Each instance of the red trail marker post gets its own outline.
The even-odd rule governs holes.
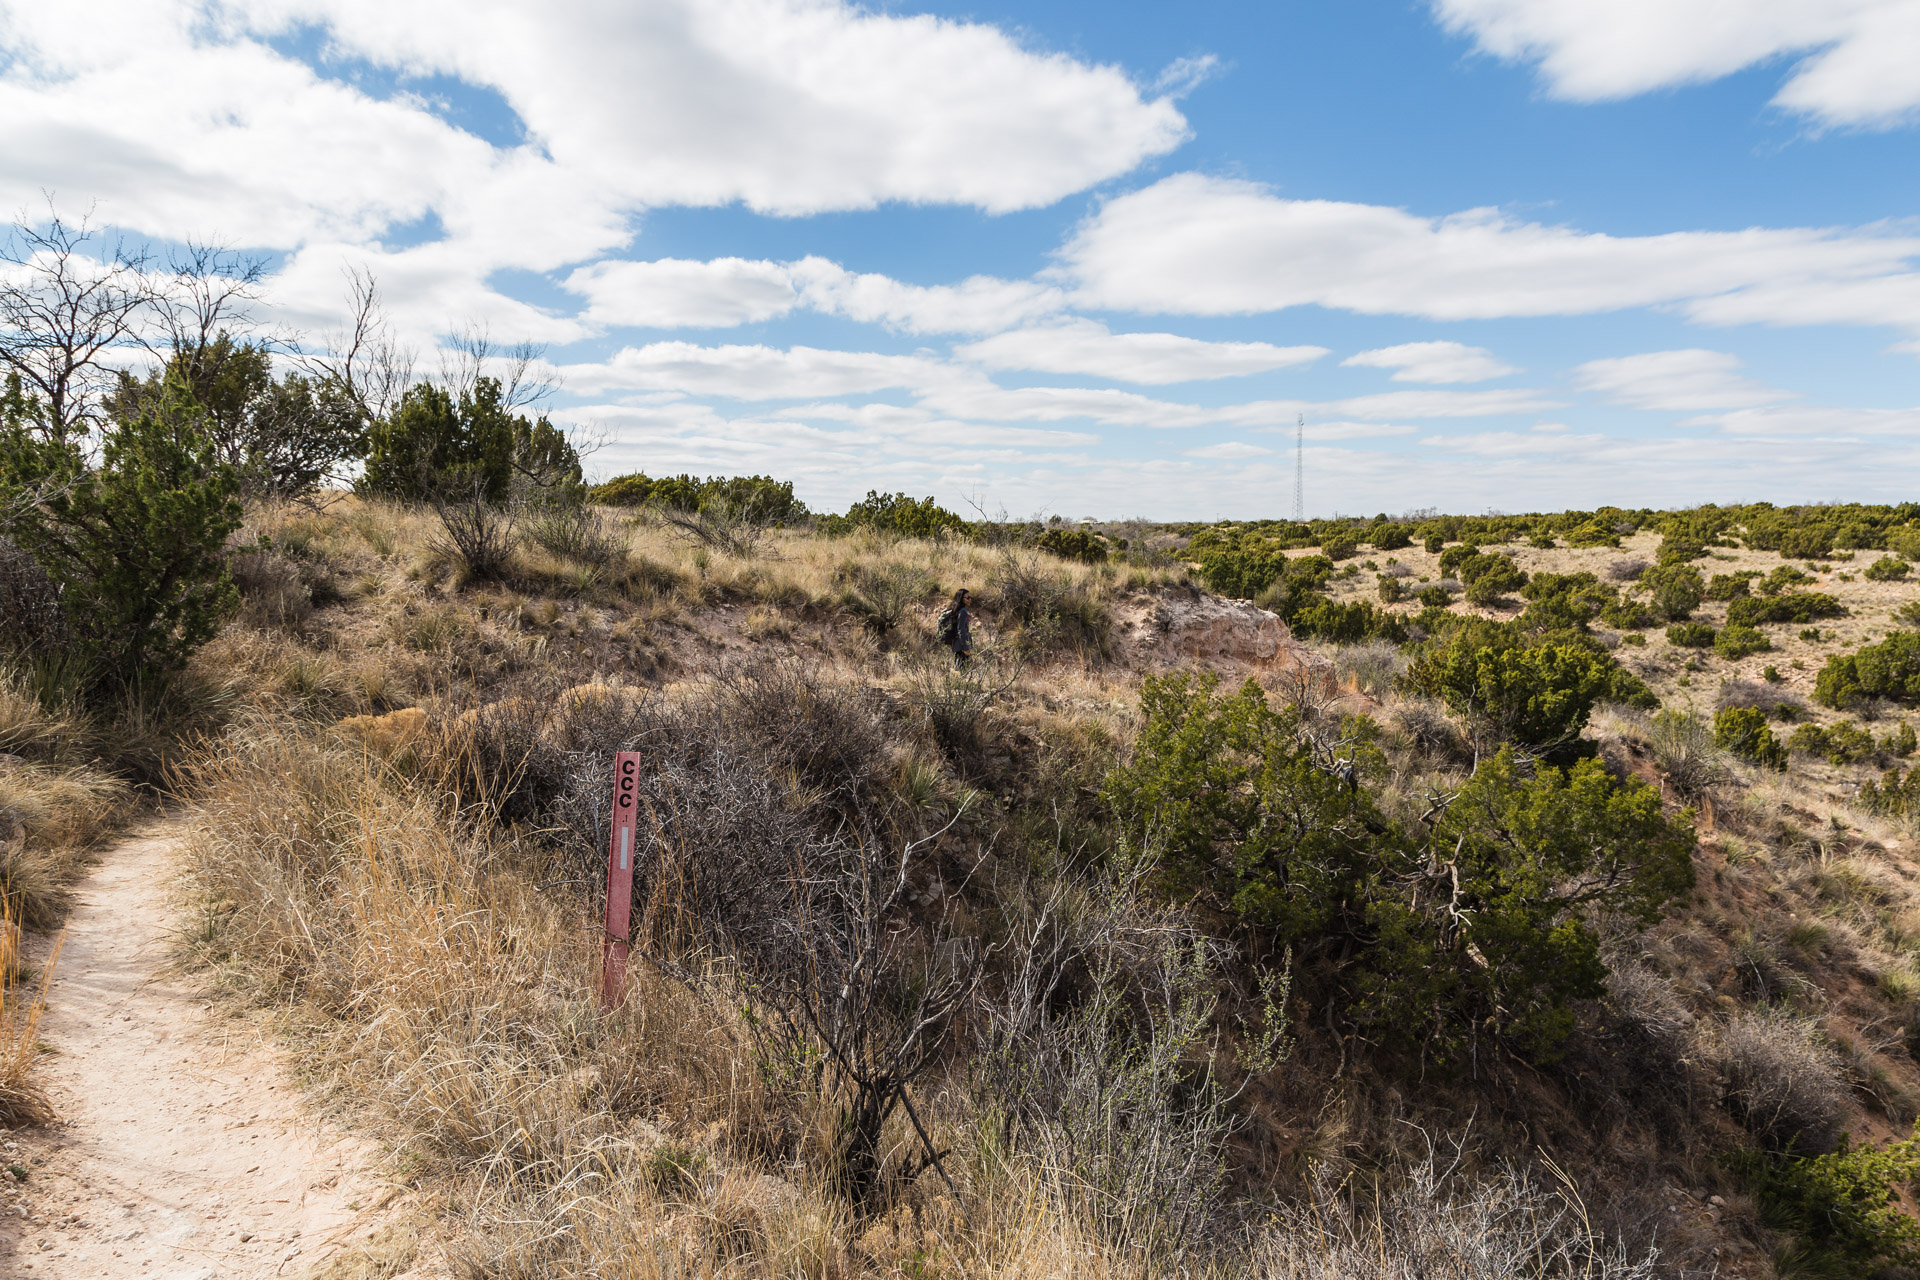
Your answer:
[[[611,826],[603,943],[603,979],[601,996],[602,1010],[610,1010],[618,1004],[623,990],[629,951],[634,858],[637,841],[637,811],[640,752],[618,752],[614,760]]]

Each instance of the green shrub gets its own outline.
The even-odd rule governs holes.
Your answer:
[[[1714,720],[1714,741],[1716,746],[1737,756],[1773,769],[1784,771],[1788,761],[1788,750],[1775,739],[1764,712],[1757,708],[1739,707],[1725,707],[1717,713]]]
[[[761,528],[780,527],[807,517],[806,505],[794,495],[791,481],[777,481],[768,476],[714,477],[699,478],[688,473],[647,482],[644,504],[660,510],[688,514],[700,513]],[[628,492],[635,492],[641,487],[636,483]]]
[[[1834,543],[1834,535],[1832,530],[1824,526],[1801,524],[1782,530],[1774,548],[1783,559],[1821,559],[1831,555]]]
[[[1572,1002],[1600,995],[1605,972],[1590,911],[1647,923],[1692,885],[1690,818],[1665,816],[1657,791],[1636,781],[1617,785],[1597,760],[1582,760],[1566,772],[1550,767],[1523,769],[1506,750],[1485,762],[1431,825],[1395,825],[1359,782],[1385,765],[1369,743],[1368,722],[1348,720],[1336,754],[1323,753],[1293,707],[1273,708],[1255,682],[1222,696],[1215,676],[1150,677],[1142,686],[1142,727],[1130,760],[1111,771],[1102,790],[1130,848],[1156,851],[1164,892],[1227,917],[1236,932],[1256,934],[1265,946],[1294,945],[1310,967],[1327,970],[1358,1022],[1425,1056],[1449,1059],[1485,1030],[1537,1061],[1552,1059],[1573,1024]]]
[[[691,475],[683,474],[660,478],[650,486],[647,505],[663,510],[687,513],[700,511],[703,481]]]
[[[1282,549],[1254,550],[1234,548],[1206,551],[1200,558],[1202,576],[1211,590],[1228,598],[1251,599],[1259,595],[1287,574],[1289,558]]]
[[[1703,557],[1706,553],[1706,541],[1702,538],[1670,532],[1664,535],[1656,551],[1656,560],[1659,565],[1684,564]]]
[[[1528,577],[1509,556],[1502,554],[1482,554],[1471,556],[1458,565],[1459,576],[1466,585],[1466,597],[1469,602],[1483,607],[1494,604],[1509,592],[1518,591],[1528,583]]]
[[[1353,644],[1371,641],[1405,642],[1407,636],[1405,623],[1399,616],[1363,601],[1340,604],[1324,596],[1310,595],[1301,599],[1288,601],[1280,611],[1295,636],[1339,644]]]
[[[1639,631],[1655,625],[1659,619],[1643,601],[1622,597],[1605,606],[1600,612],[1600,620],[1607,625],[1626,631]]]
[[[1107,547],[1099,537],[1089,531],[1080,529],[1048,528],[1031,542],[1035,548],[1063,558],[1089,564],[1103,563],[1108,557]]]
[[[1375,525],[1370,532],[1369,539],[1376,549],[1383,552],[1399,550],[1410,546],[1413,540],[1411,534],[1404,524],[1396,523]]]
[[[1662,564],[1645,572],[1639,580],[1640,587],[1646,591],[1652,608],[1661,617],[1671,622],[1685,621],[1704,599],[1707,587],[1698,570],[1689,564]]]
[[[1832,726],[1823,727],[1815,724],[1802,725],[1788,740],[1787,745],[1792,752],[1821,756],[1836,765],[1852,765],[1865,762],[1876,754],[1878,747],[1868,732],[1849,721],[1842,721]]]
[[[591,488],[588,493],[588,500],[596,504],[617,507],[636,507],[647,503],[655,482],[643,473],[632,473],[616,477]]]
[[[1651,706],[1655,701],[1644,683],[1603,653],[1579,644],[1541,643],[1527,646],[1508,627],[1481,622],[1456,628],[1442,640],[1428,643],[1412,662],[1403,681],[1408,690],[1440,698],[1457,713],[1474,719],[1499,737],[1527,747],[1548,751],[1569,747],[1581,733],[1594,705],[1602,699]]]
[[[1769,639],[1756,628],[1740,624],[1731,624],[1721,629],[1713,644],[1716,653],[1727,660],[1734,661],[1771,648]]]
[[[806,518],[809,514],[806,505],[794,495],[792,481],[780,481],[765,475],[709,477],[699,482],[698,510],[715,510],[761,526],[782,527]]]
[[[237,342],[224,331],[207,340],[180,343],[163,366],[141,381],[124,372],[108,406],[115,418],[131,419],[164,400],[169,382],[181,387],[201,409],[199,428],[212,447],[215,459],[233,467],[243,493],[251,497],[298,498],[309,494],[367,451],[367,423],[356,399],[339,380],[289,373],[277,381],[272,374],[272,353],[265,344]]]
[[[969,536],[972,530],[969,523],[960,516],[937,505],[931,496],[916,501],[904,493],[883,494],[870,490],[863,500],[853,505],[844,516],[822,518],[818,525],[820,532],[832,535],[842,535],[856,528],[868,528],[905,537],[931,539],[946,535]]]
[[[137,417],[109,422],[103,434],[101,465],[87,469],[75,441],[49,442],[16,428],[0,436],[0,512],[9,509],[8,496],[37,489],[50,496],[20,508],[3,533],[40,566],[57,588],[68,635],[91,678],[121,688],[151,683],[177,671],[238,604],[223,545],[242,520],[237,478],[199,429],[204,413],[175,379],[162,395],[143,401]]]
[[[1904,775],[1898,767],[1888,769],[1877,783],[1872,778],[1862,783],[1857,798],[1858,805],[1869,813],[1892,818],[1920,817],[1920,767],[1908,769]]]
[[[1763,595],[1774,596],[1795,587],[1815,582],[1815,578],[1790,565],[1782,565],[1777,567],[1759,583],[1759,593]]]
[[[1753,597],[1734,600],[1729,607],[1727,622],[1751,626],[1773,623],[1806,623],[1822,618],[1844,616],[1847,610],[1832,596],[1824,593],[1798,592],[1772,597]]]
[[[1577,548],[1619,547],[1619,536],[1612,527],[1597,522],[1588,522],[1566,533],[1567,545]]]
[[[1586,631],[1590,622],[1618,600],[1617,589],[1600,581],[1591,571],[1564,575],[1543,572],[1533,574],[1521,590],[1521,595],[1530,602],[1527,610],[1517,622],[1521,629],[1532,632],[1549,632],[1561,630]]]
[[[1920,632],[1895,631],[1879,644],[1864,646],[1854,654],[1830,657],[1816,678],[1815,698],[1823,704],[1835,708],[1852,707],[1865,698],[1883,698],[1910,705],[1920,702]]]
[[[1360,1016],[1408,1042],[1459,1049],[1471,1040],[1474,1023],[1492,1029],[1533,1061],[1552,1061],[1574,1024],[1573,1002],[1603,994],[1605,971],[1590,910],[1617,912],[1616,919],[1648,924],[1692,888],[1694,837],[1691,812],[1667,816],[1657,790],[1636,780],[1618,784],[1596,758],[1577,761],[1570,769],[1522,769],[1507,748],[1478,768],[1422,840],[1406,842],[1427,865],[1426,883],[1408,867],[1368,904],[1367,920],[1377,939],[1357,982]]]
[[[1352,558],[1358,554],[1359,537],[1350,531],[1342,530],[1327,534],[1323,537],[1320,549],[1323,555],[1336,562]]]
[[[507,501],[517,486],[559,499],[576,500],[583,495],[579,457],[564,435],[544,418],[536,422],[510,412],[497,379],[482,377],[456,401],[444,390],[423,382],[408,390],[390,419],[372,424],[365,469],[358,485],[362,492],[403,501],[481,500],[498,505]]]
[[[1478,546],[1470,542],[1466,542],[1447,548],[1441,553],[1438,567],[1442,577],[1456,577],[1460,565],[1467,560],[1480,556],[1482,552]]]
[[[1274,709],[1253,680],[1232,694],[1221,694],[1215,674],[1193,677],[1183,673],[1143,681],[1140,704],[1142,726],[1129,761],[1110,772],[1102,792],[1128,836],[1140,846],[1152,841],[1168,892],[1175,897],[1203,894],[1209,905],[1284,941],[1304,941],[1330,931],[1356,891],[1373,844],[1372,829],[1383,825],[1368,794],[1317,761],[1294,708]]]
[[[1713,647],[1717,634],[1715,628],[1705,623],[1686,622],[1670,625],[1666,630],[1666,636],[1669,643],[1678,647],[1702,649]]]
[[[1761,575],[1757,571],[1747,570],[1729,574],[1716,574],[1707,584],[1705,598],[1711,600],[1728,601],[1750,595],[1750,580]]]
[[[1755,1151],[1738,1153],[1730,1163],[1750,1182],[1763,1224],[1774,1230],[1794,1233],[1804,1252],[1803,1274],[1840,1277],[1864,1277],[1885,1266],[1920,1268],[1920,1222],[1902,1209],[1897,1192],[1920,1175],[1920,1138],[1913,1137],[1881,1147],[1854,1147],[1844,1134],[1836,1151],[1821,1155],[1765,1154]]]
[[[1911,570],[1909,564],[1904,560],[1888,556],[1879,559],[1864,571],[1864,575],[1868,580],[1879,581],[1894,581],[1906,578]]]

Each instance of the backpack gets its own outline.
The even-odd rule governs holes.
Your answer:
[[[936,634],[939,641],[950,647],[954,646],[958,639],[958,615],[956,607],[950,605],[937,616]]]

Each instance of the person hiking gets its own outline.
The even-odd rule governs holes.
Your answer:
[[[964,666],[970,657],[971,648],[970,621],[970,592],[963,588],[956,592],[950,605],[942,611],[937,620],[937,635],[939,640],[953,651],[956,665]]]

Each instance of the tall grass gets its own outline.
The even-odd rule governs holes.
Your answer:
[[[64,934],[56,938],[39,968],[38,981],[30,986],[24,981],[21,947],[23,934],[11,911],[0,903],[0,1123],[10,1127],[47,1122],[53,1118],[51,1105],[32,1077],[40,1050],[38,1027],[46,1006],[46,994],[64,942]]]

